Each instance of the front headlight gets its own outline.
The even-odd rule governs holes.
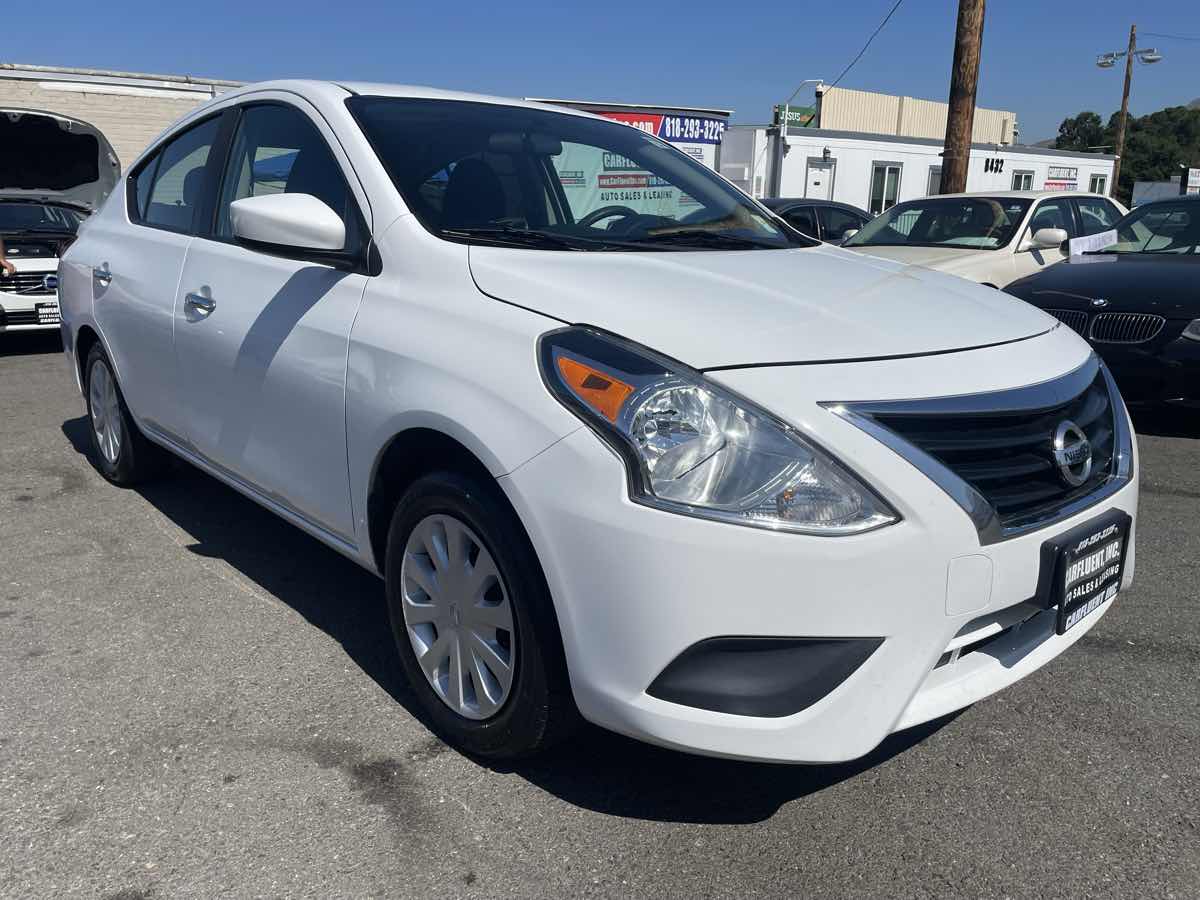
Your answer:
[[[631,343],[590,329],[575,326],[544,335],[539,346],[542,376],[553,394],[610,444],[626,461],[632,500],[677,513],[747,525],[821,535],[855,534],[898,521],[899,515],[847,469],[791,427],[684,366]]]
[[[1194,319],[1185,328],[1182,333],[1182,337],[1197,341],[1200,341],[1200,319]]]

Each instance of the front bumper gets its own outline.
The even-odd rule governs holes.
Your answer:
[[[779,533],[679,516],[630,502],[622,463],[592,432],[582,428],[500,480],[535,544],[555,600],[576,702],[585,717],[601,726],[661,745],[721,756],[791,762],[834,762],[861,757],[891,733],[962,708],[1024,677],[1072,645],[1106,613],[1111,600],[1062,637],[1055,634],[1054,615],[1026,604],[1037,594],[1042,542],[1114,508],[1133,516],[1124,587],[1134,574],[1137,477],[1104,501],[1044,529],[983,546],[971,520],[951,498],[892,451],[863,434],[846,431],[838,447],[900,499],[903,522],[858,536],[831,538]],[[729,714],[663,700],[647,692],[661,672],[685,650],[709,638],[744,637],[884,639],[877,649],[832,691],[795,714],[772,717]]]
[[[1173,403],[1181,405],[1200,407],[1200,341],[1182,337],[1176,337],[1167,341],[1144,345],[1094,344],[1095,348],[1108,365],[1119,385],[1123,396],[1129,403]]]
[[[0,332],[56,330],[60,327],[61,319],[57,294],[16,294],[0,291]]]

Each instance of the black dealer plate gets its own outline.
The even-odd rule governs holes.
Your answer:
[[[1039,589],[1039,597],[1047,608],[1058,607],[1056,633],[1063,634],[1116,594],[1120,586],[1128,545],[1131,518],[1122,511],[1114,510],[1043,543]]]

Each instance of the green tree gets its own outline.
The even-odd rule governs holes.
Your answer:
[[[1181,173],[1180,165],[1200,166],[1200,109],[1177,105],[1140,117],[1129,117],[1120,177],[1114,196],[1128,204],[1131,200],[1134,181],[1164,181]],[[1092,112],[1083,112],[1062,122],[1055,146],[1060,149],[1083,150],[1100,146],[1114,147],[1119,114],[1114,113],[1103,127],[1100,117]]]
[[[1105,129],[1101,118],[1096,112],[1084,111],[1072,118],[1065,119],[1060,126],[1056,145],[1057,149],[1065,149],[1083,151],[1093,150],[1104,143]]]

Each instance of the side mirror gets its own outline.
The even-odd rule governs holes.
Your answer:
[[[844,244],[858,233],[859,233],[859,229],[850,228],[843,232],[839,241],[840,244]]]
[[[1058,248],[1070,238],[1066,230],[1059,228],[1043,228],[1038,230],[1032,235],[1033,247],[1040,249],[1051,249]]]
[[[299,193],[281,193],[250,197],[234,201],[230,206],[230,218],[234,237],[253,248],[288,256],[306,256],[312,254],[340,254],[345,250],[346,231],[344,222],[327,204],[312,195]]]

